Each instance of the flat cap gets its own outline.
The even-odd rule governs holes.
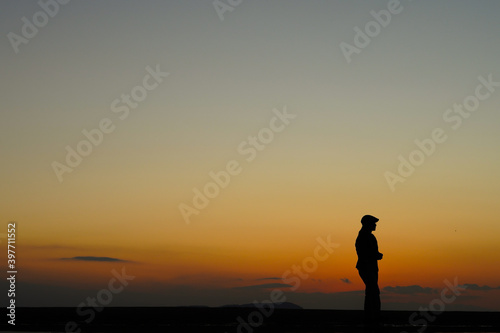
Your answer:
[[[379,221],[379,219],[371,215],[366,215],[362,217],[361,222],[363,225],[367,223],[375,223]]]

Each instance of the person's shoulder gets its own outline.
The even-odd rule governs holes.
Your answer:
[[[358,233],[357,240],[362,239],[367,239],[365,238],[369,237],[370,234],[363,231],[359,231]]]

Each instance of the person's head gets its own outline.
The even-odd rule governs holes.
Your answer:
[[[371,215],[366,215],[362,217],[361,222],[363,228],[371,231],[375,231],[376,229],[376,224],[379,220],[379,219]]]

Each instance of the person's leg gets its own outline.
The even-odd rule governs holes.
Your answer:
[[[378,284],[378,270],[373,272],[373,312],[374,316],[376,319],[380,319],[381,304],[380,295],[380,290]]]
[[[380,314],[380,293],[378,285],[378,272],[375,270],[359,270],[359,274],[366,286],[365,293],[365,301],[364,303],[365,317],[368,321],[372,321],[377,320]]]
[[[368,271],[360,269],[359,274],[365,285],[365,289],[364,308],[364,316],[366,321],[370,321],[372,316],[371,309],[372,309],[370,296],[371,294],[370,279],[370,275]]]

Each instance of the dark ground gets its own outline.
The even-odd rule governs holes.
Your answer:
[[[369,332],[374,330],[365,328],[362,323],[363,311],[336,310],[275,309],[270,316],[265,316],[255,308],[224,308],[184,307],[176,308],[142,307],[136,308],[122,307],[120,308],[104,308],[100,313],[88,308],[82,315],[77,313],[75,308],[16,308],[16,326],[7,324],[6,309],[3,307],[1,331],[47,332],[173,332],[199,332],[238,333],[267,332],[285,333],[300,332],[306,333],[327,332]],[[413,318],[421,326],[412,326],[409,322],[409,317],[414,313],[407,311],[383,311],[384,325],[374,331],[379,332],[500,332],[500,312],[444,312],[436,316],[433,322],[427,321],[427,326],[423,325],[425,321],[421,315]],[[66,323],[75,322],[74,328],[66,329]],[[241,325],[237,319],[254,325]],[[90,322],[91,312],[95,312],[95,317]]]

